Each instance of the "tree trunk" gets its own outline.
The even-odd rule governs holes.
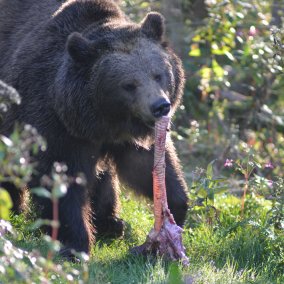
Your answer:
[[[284,5],[283,3],[279,4],[284,0],[274,0],[272,6],[271,5],[272,13],[272,18],[270,24],[278,27],[279,29],[282,25],[282,22],[281,15],[284,16]]]
[[[161,11],[164,16],[166,20],[167,31],[167,35],[170,40],[175,51],[179,56],[183,58],[185,54],[185,48],[186,46],[184,42],[184,22],[182,10],[182,0],[162,0],[161,3]]]

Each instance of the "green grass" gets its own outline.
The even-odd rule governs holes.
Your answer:
[[[273,235],[264,229],[265,214],[269,208],[269,204],[265,200],[250,199],[247,203],[247,213],[255,218],[240,220],[239,216],[239,199],[231,196],[224,196],[219,198],[215,205],[221,212],[219,221],[215,220],[210,227],[206,222],[206,217],[201,209],[193,211],[189,214],[184,233],[184,241],[191,264],[189,268],[182,268],[180,264],[166,262],[159,258],[146,258],[130,255],[129,249],[144,242],[146,236],[153,224],[153,217],[150,206],[140,200],[135,200],[130,196],[122,195],[121,217],[127,222],[127,226],[124,238],[116,240],[109,240],[99,239],[92,251],[90,261],[87,266],[88,270],[86,279],[84,283],[97,283],[101,284],[108,283],[116,284],[135,283],[167,283],[171,284],[188,283],[284,283],[284,239],[283,234]],[[16,244],[28,250],[36,248],[46,249],[38,233],[31,233],[26,229],[30,224],[21,217],[14,217],[12,222],[20,233]],[[68,283],[60,277],[50,283]],[[74,268],[83,269],[81,264],[72,264]],[[14,283],[10,281],[6,282],[0,275],[0,283]],[[34,283],[40,283],[38,279],[33,279]]]

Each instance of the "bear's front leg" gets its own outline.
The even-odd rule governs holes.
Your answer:
[[[89,254],[91,246],[94,241],[94,230],[91,221],[91,214],[92,214],[89,200],[86,188],[83,187],[77,184],[72,184],[68,189],[67,193],[59,202],[59,217],[60,225],[58,238],[62,242],[64,246],[61,251],[61,255],[68,258],[73,257],[72,250],[79,252],[84,252]]]
[[[130,144],[123,146],[115,146],[112,152],[117,168],[117,172],[121,180],[138,193],[148,197],[153,198],[153,180],[152,175],[154,159],[154,154],[153,147],[149,150],[145,149],[141,147],[137,149],[137,146]],[[168,204],[172,214],[174,215],[175,220],[178,225],[182,226],[185,220],[188,207],[187,187],[185,183],[178,159],[172,141],[168,140],[166,147],[166,155],[165,159],[166,163],[166,185]]]

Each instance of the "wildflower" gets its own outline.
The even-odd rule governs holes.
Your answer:
[[[273,181],[272,180],[268,180],[267,183],[268,187],[271,188],[273,187]]]
[[[226,159],[225,164],[224,162],[224,167],[232,167],[233,165],[233,160],[231,159]]]
[[[190,123],[192,128],[199,128],[199,124],[196,120],[192,120]]]
[[[266,163],[264,166],[264,168],[268,168],[273,169],[274,167],[272,163],[270,162]]]
[[[251,26],[249,30],[249,36],[253,36],[252,37],[256,35],[257,33],[257,28],[256,30],[255,26]]]

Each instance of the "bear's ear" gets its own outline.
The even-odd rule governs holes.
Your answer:
[[[149,38],[153,39],[157,41],[162,41],[164,36],[165,30],[164,17],[159,13],[155,12],[151,12],[146,15],[141,24],[141,29],[144,34]]]
[[[91,42],[87,39],[83,37],[80,33],[76,32],[75,32],[70,35],[69,36],[67,40],[67,50],[72,59],[77,63],[86,63],[91,61],[94,56],[93,52],[94,53]]]

